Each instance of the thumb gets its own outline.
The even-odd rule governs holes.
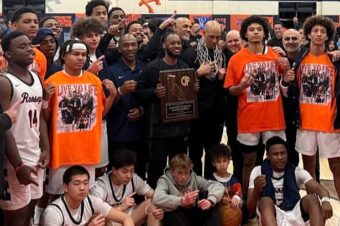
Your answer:
[[[105,57],[105,55],[100,56],[98,59],[97,57],[97,61],[102,61]]]

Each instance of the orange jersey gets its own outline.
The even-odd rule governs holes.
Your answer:
[[[334,132],[333,123],[335,118],[336,106],[336,100],[334,94],[336,74],[335,73],[335,68],[331,61],[326,53],[320,56],[313,56],[310,52],[302,61],[298,69],[297,74],[299,89],[300,117],[300,128],[302,129],[326,132]]]
[[[260,55],[253,54],[246,48],[241,50],[230,59],[227,70],[226,78],[224,84],[224,88],[229,88],[240,84],[241,79],[246,75],[251,75],[254,79],[253,84],[244,90],[240,95],[238,99],[238,132],[247,133],[281,130],[285,129],[285,124],[283,112],[282,101],[280,92],[279,77],[278,55],[269,46],[267,53]]]
[[[41,51],[36,48],[32,49],[34,50],[35,54],[33,63],[29,66],[29,70],[33,71],[34,72],[39,75],[42,81],[44,81],[45,76],[47,69],[47,61],[45,56]]]
[[[59,71],[46,80],[45,84],[53,83],[56,87],[56,91],[49,101],[49,108],[51,112],[50,131],[51,158],[50,165],[53,169],[66,165],[94,165],[100,162],[101,135],[102,115],[106,100],[100,79],[96,76],[89,72],[84,71],[82,76],[71,76],[66,74],[62,71]]]

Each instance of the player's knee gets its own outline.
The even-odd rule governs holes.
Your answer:
[[[259,200],[258,207],[261,213],[262,212],[265,210],[274,209],[276,208],[274,208],[275,204],[274,201],[269,197],[263,197]]]

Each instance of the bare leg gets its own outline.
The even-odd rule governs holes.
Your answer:
[[[321,226],[325,224],[325,223],[321,215],[321,213],[320,204],[318,199],[315,195],[311,194],[307,194],[306,196],[302,198],[301,203],[302,201],[302,206],[305,212],[308,213],[309,217],[310,225],[313,226]]]
[[[337,191],[338,197],[340,197],[340,165],[340,157],[335,157],[337,158],[332,158],[328,159],[329,165],[331,170],[333,174],[334,183],[336,191]]]
[[[316,155],[312,156],[302,155],[304,169],[308,171],[315,180],[316,178],[315,172],[316,162]]]
[[[275,216],[276,214],[275,205],[272,199],[268,197],[264,197],[260,199],[258,207],[261,214],[261,222],[262,226],[277,226],[276,218]]]

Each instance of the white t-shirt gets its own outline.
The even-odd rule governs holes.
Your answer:
[[[284,172],[279,172],[273,171],[272,181],[274,189],[275,189],[275,194],[276,204],[277,206],[281,204],[283,200],[283,190]],[[296,167],[295,170],[295,174],[297,185],[300,189],[301,184],[306,184],[308,181],[312,179],[311,175],[305,170],[298,167]],[[256,166],[252,171],[250,176],[249,185],[249,189],[254,189],[254,181],[257,176],[261,175],[261,166]]]
[[[118,186],[112,183],[112,175],[113,174],[109,173],[99,178],[98,178],[94,186],[90,191],[92,195],[100,198],[107,203],[112,206],[118,205],[122,203],[126,197],[135,192],[140,195],[145,195],[149,191],[151,187],[140,177],[136,174],[134,174],[132,180],[126,185],[120,185]]]
[[[106,217],[110,211],[112,207],[99,198],[89,195],[88,195],[82,203],[78,209],[73,209],[69,208],[64,197],[63,196],[59,198],[47,206],[47,207],[43,212],[40,219],[41,225],[48,226],[82,226],[86,225],[93,215],[96,214],[96,215],[100,214]],[[90,207],[92,203],[92,208]]]

